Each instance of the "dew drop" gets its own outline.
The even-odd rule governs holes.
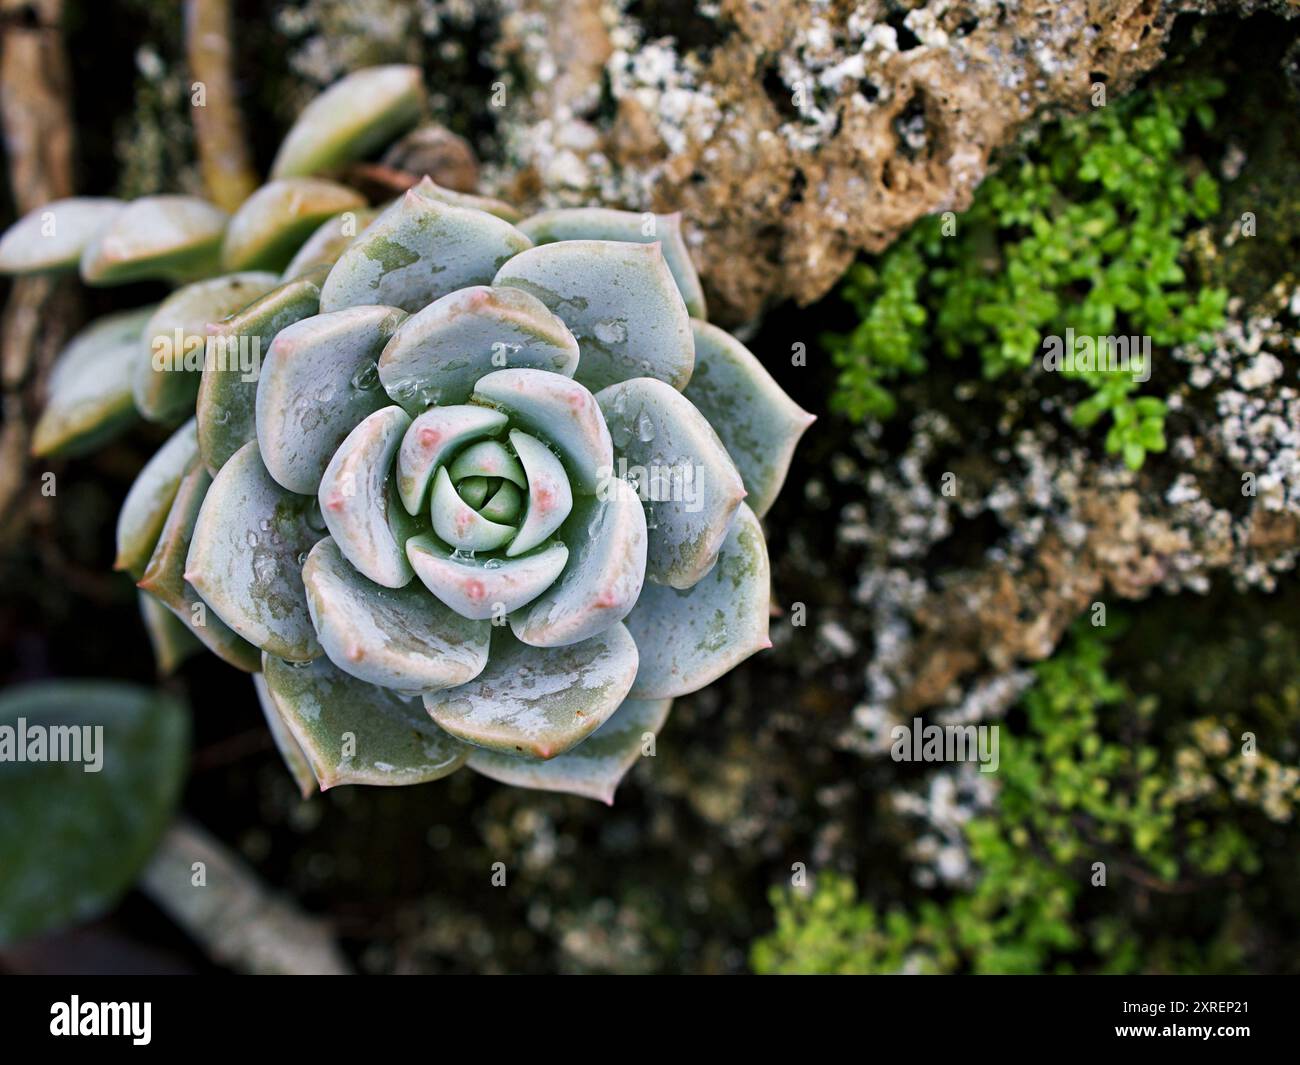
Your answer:
[[[272,583],[278,575],[278,567],[276,557],[270,551],[261,550],[254,552],[253,564],[254,578],[259,584],[268,585]]]
[[[592,330],[596,338],[605,344],[623,343],[627,338],[627,331],[626,324],[623,320],[615,319],[596,322]]]
[[[367,362],[351,377],[351,386],[355,389],[362,391],[372,391],[378,387],[380,382],[377,363]]]

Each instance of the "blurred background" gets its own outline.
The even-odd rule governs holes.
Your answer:
[[[1300,969],[1300,613],[1293,570],[1300,547],[1300,393],[1298,389],[1300,4],[1139,0],[692,3],[688,0],[305,0],[299,3],[0,0],[0,225],[57,196],[206,191],[189,105],[195,55],[186,9],[228,6],[234,80],[251,170],[261,176],[304,102],[351,68],[395,60],[423,66],[444,174],[529,208],[588,203],[684,213],[714,318],[734,328],[799,405],[819,415],[766,522],[773,567],[772,648],[675,707],[656,750],[625,779],[613,806],[506,788],[467,772],[417,788],[339,788],[303,801],[274,748],[247,677],[203,653],[160,679],[129,579],[112,571],[115,514],[137,471],[168,434],[143,423],[88,458],[50,463],[26,457],[43,378],[62,343],[88,318],[161,297],[153,285],[86,291],[72,282],[4,282],[0,519],[0,676],[7,694],[49,678],[131,682],[160,692],[189,724],[138,764],[170,780],[161,850],[32,829],[52,807],[76,821],[76,782],[46,779],[36,799],[0,773],[0,899],[34,874],[54,905],[85,884],[63,858],[84,847],[113,884],[39,934],[0,943],[0,969],[11,971],[197,971],[332,967],[368,972],[1294,972]],[[221,938],[208,915],[176,913],[166,885],[178,838],[234,864],[249,926],[289,945],[278,959]],[[914,720],[1000,725],[1000,769],[893,761],[889,729]],[[1043,339],[1067,331],[1152,337],[1150,380],[1043,370]],[[492,886],[492,863],[506,862],[508,884]]]

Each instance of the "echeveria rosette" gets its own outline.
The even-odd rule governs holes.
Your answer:
[[[768,643],[769,565],[758,514],[779,490],[795,440],[809,421],[735,339],[688,314],[682,290],[658,241],[608,240],[608,218],[625,230],[635,215],[577,210],[562,219],[573,239],[539,244],[494,213],[437,198],[423,184],[389,207],[345,249],[320,286],[322,312],[289,324],[273,337],[262,363],[249,439],[216,472],[193,531],[184,578],[234,634],[264,651],[258,691],[301,782],[305,765],[320,785],[430,781],[464,765],[506,782],[609,799],[618,781],[666,718],[671,699],[704,686]]]
[[[599,209],[552,210],[525,220],[501,202],[445,191],[426,180],[376,213],[353,201],[349,191],[290,167],[237,214],[223,236],[226,275],[183,287],[150,315],[147,333],[172,325],[186,336],[205,305],[212,307],[208,335],[259,340],[264,357],[255,383],[231,369],[208,367],[189,381],[135,371],[137,408],[172,425],[185,403],[197,409],[140,475],[119,520],[119,563],[166,612],[170,645],[180,648],[187,629],[232,664],[250,671],[277,743],[303,791],[345,783],[404,784],[434,780],[465,765],[502,782],[611,800],[616,785],[664,723],[672,700],[704,686],[768,643],[769,567],[760,519],[781,487],[795,442],[810,422],[741,343],[704,320],[704,298],[675,218]],[[295,130],[295,159],[339,157]],[[334,225],[337,210],[362,220],[350,233]],[[317,135],[330,119],[319,107],[311,113]]]

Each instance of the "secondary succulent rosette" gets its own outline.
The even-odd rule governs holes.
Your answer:
[[[59,247],[41,247],[30,215],[0,241],[0,268],[47,269],[78,262],[87,282],[199,275],[156,307],[94,324],[61,357],[35,447],[48,454],[89,447],[135,411],[160,422],[186,420],[142,472],[120,514],[117,564],[139,580],[155,641],[170,658],[186,631],[254,678],[277,743],[301,784],[407,784],[437,779],[464,765],[503,782],[606,799],[665,722],[672,699],[706,685],[768,643],[769,565],[760,518],[780,490],[796,440],[810,422],[739,341],[705,321],[704,298],[675,217],[597,209],[552,210],[523,220],[506,204],[421,183],[376,212],[349,188],[312,174],[373,150],[418,118],[418,77],[405,67],[356,73],[309,107],[287,139],[271,181],[228,220],[206,205],[149,202],[50,207],[64,227]]]

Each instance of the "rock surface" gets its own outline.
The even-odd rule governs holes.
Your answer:
[[[880,252],[923,214],[965,210],[994,153],[1044,113],[1088,107],[1097,83],[1120,93],[1159,62],[1179,13],[1298,9],[1294,0],[1272,3],[1195,0],[1076,0],[1000,3],[993,0],[934,0],[915,4],[729,0],[703,5],[640,4],[633,15],[604,0],[526,0],[502,21],[494,56],[498,69],[523,71],[518,85],[503,73],[513,98],[501,113],[498,129],[507,150],[498,191],[555,205],[606,201],[654,211],[682,210],[696,228],[692,241],[718,319],[743,322],[786,297],[805,305],[825,294],[859,251]]]

